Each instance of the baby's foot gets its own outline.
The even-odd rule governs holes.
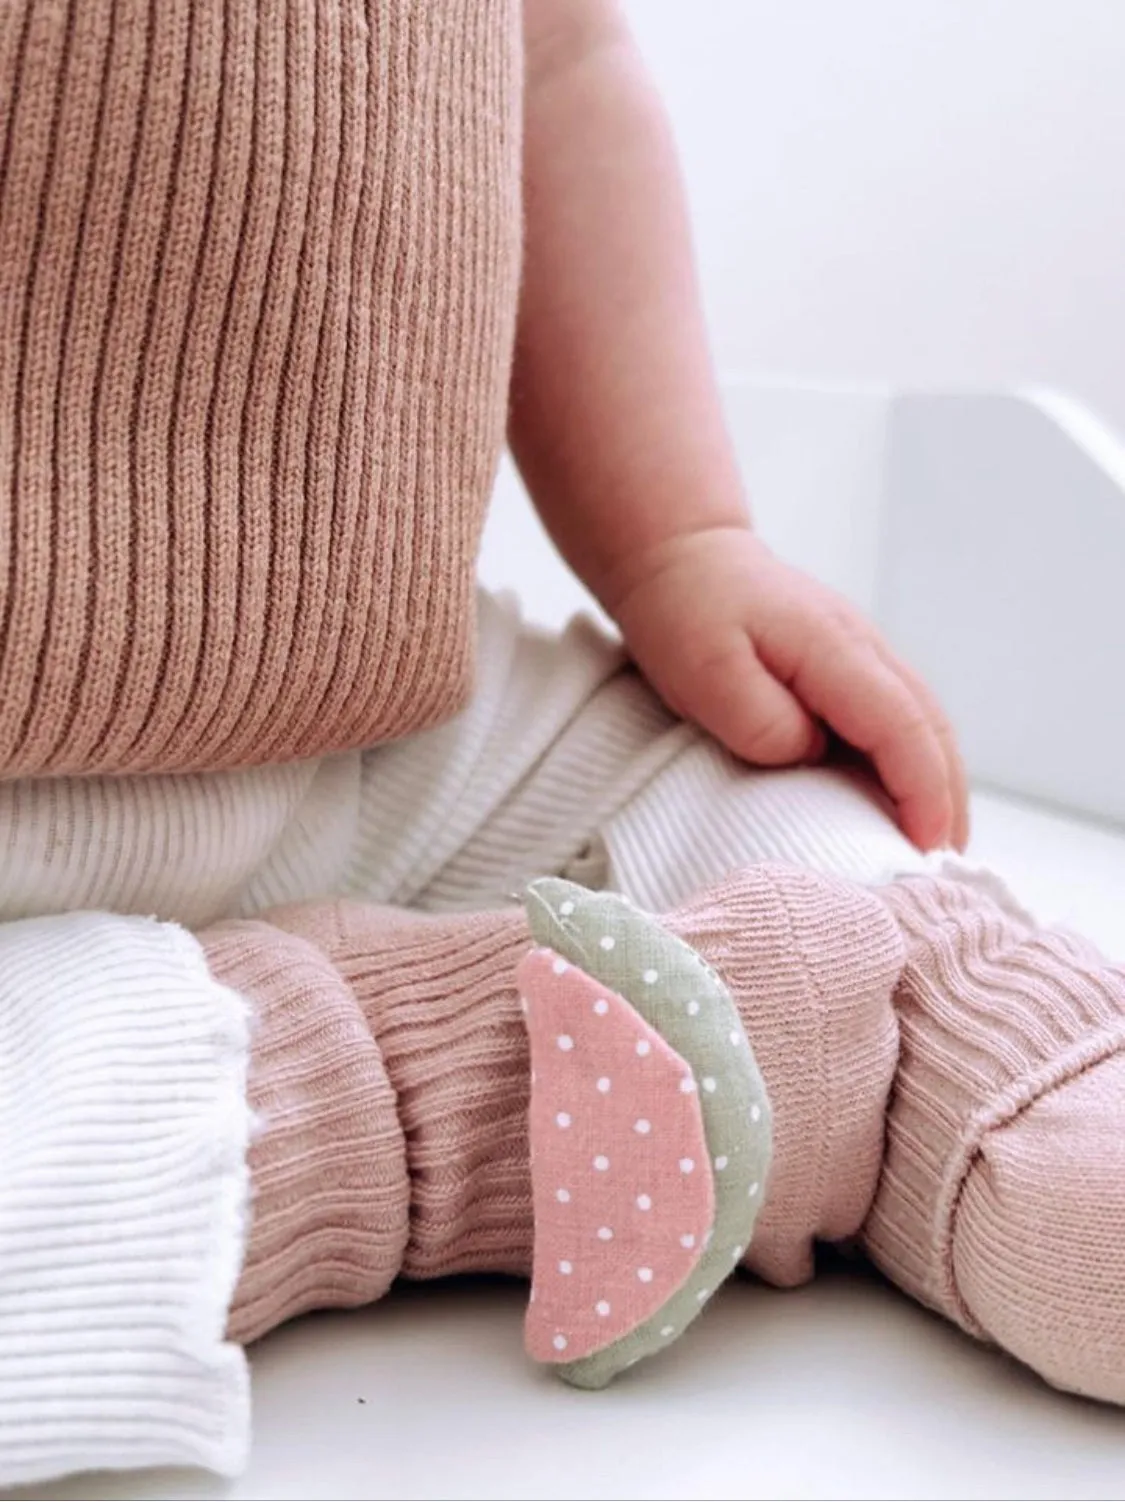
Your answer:
[[[895,1062],[896,1031],[889,999],[902,962],[902,941],[879,899],[843,882],[786,868],[757,867],[739,874],[661,921],[636,912],[624,899],[549,880],[532,886],[528,904],[538,949],[520,969],[533,1045],[532,1140],[536,1214],[535,1287],[528,1342],[540,1359],[558,1362],[569,1379],[594,1387],[679,1334],[740,1260],[781,1284],[810,1277],[814,1239],[842,1239],[858,1231],[872,1199],[880,1161],[885,1102]],[[773,1098],[777,1151],[769,1173],[770,1115],[756,1054]],[[760,1207],[762,1234],[750,1234]]]
[[[899,1286],[978,1337],[1002,1346],[1058,1387],[1119,1403],[1125,1402],[1125,972],[1081,940],[1037,928],[1026,916],[967,883],[914,877],[883,892],[907,942],[907,962],[896,995],[903,1047],[889,1117],[887,1159],[863,1238],[870,1255]]]

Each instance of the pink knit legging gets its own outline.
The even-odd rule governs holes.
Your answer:
[[[747,1267],[782,1286],[811,1276],[813,1243],[862,1236],[872,1257],[904,1289],[980,1337],[1003,1345],[1059,1386],[1125,1402],[1125,1054],[1125,976],[1084,944],[1042,931],[989,894],[963,881],[915,876],[875,894],[839,879],[765,864],[739,872],[667,915],[670,926],[725,976],[740,1009],[775,1107],[775,1162]],[[528,1272],[533,1241],[526,1121],[529,1057],[512,975],[530,940],[520,912],[435,918],[350,903],[321,903],[207,930],[201,940],[215,975],[250,998],[259,1016],[250,1092],[263,1124],[250,1156],[256,1199],[250,1244],[229,1325],[233,1336],[248,1341],[303,1309],[374,1301],[399,1274],[420,1279],[461,1271]]]
[[[463,1271],[529,1271],[533,1236],[526,1122],[529,1082],[528,1046],[512,977],[531,940],[520,912],[436,918],[347,903],[325,903],[273,913],[268,922],[225,923],[201,937],[214,975],[249,998],[258,1015],[250,1094],[263,1125],[250,1154],[256,1196],[249,1250],[230,1322],[233,1335],[248,1341],[302,1309],[371,1302],[400,1274],[421,1279]],[[813,1240],[854,1235],[870,1203],[880,1162],[883,1111],[898,1045],[889,997],[902,960],[896,924],[874,897],[834,879],[763,867],[744,872],[670,915],[671,926],[722,970],[739,1000],[775,1106],[775,1166],[749,1264],[776,1283],[797,1283],[809,1275]]]

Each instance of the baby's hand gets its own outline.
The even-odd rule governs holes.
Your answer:
[[[953,733],[936,699],[919,677],[893,654],[873,625],[840,596],[777,558],[750,530],[731,526],[674,537],[630,566],[628,583],[611,607],[635,661],[674,711],[704,728],[749,763],[772,766],[815,760],[825,751],[824,725],[871,759],[897,810],[903,831],[920,849],[964,845],[968,834],[967,787]]]

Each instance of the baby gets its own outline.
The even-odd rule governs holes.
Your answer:
[[[490,1269],[534,1277],[528,1344],[590,1386],[675,1338],[713,1290],[717,1255],[781,1286],[809,1278],[816,1241],[855,1241],[900,1288],[1069,1390],[1125,1402],[1125,975],[1077,940],[1039,930],[995,881],[923,852],[965,847],[967,787],[952,732],[930,692],[850,606],[774,557],[755,535],[715,394],[670,135],[619,11],[607,0],[9,0],[0,32],[0,995],[0,1485],[91,1467],[186,1463],[237,1471],[249,1441],[245,1345],[301,1311],[375,1301],[395,1280]],[[619,626],[625,649],[580,622],[557,639],[525,629],[509,607],[474,593],[476,546],[504,434],[558,548]],[[821,763],[832,736],[865,755],[882,788]]]

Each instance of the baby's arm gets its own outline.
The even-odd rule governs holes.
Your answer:
[[[871,758],[898,808],[904,831],[922,847],[963,843],[967,830],[965,784],[952,732],[929,691],[846,602],[773,557],[754,534],[715,384],[693,264],[684,196],[668,125],[620,10],[611,0],[524,0],[526,67],[525,153],[526,247],[510,420],[511,447],[539,512],[564,557],[618,622],[633,656],[670,705],[752,762],[778,765],[815,757],[823,749],[822,721]]]

